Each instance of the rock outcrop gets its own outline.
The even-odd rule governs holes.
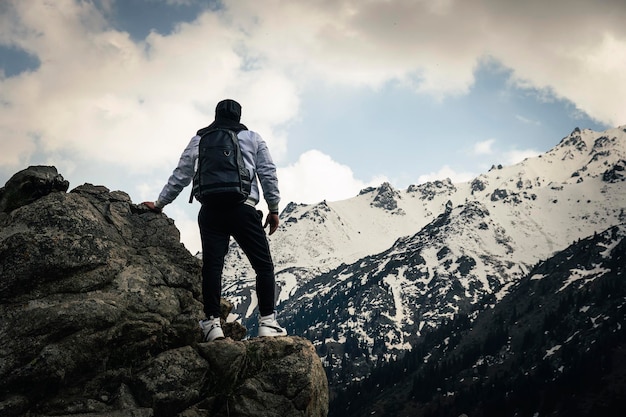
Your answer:
[[[0,212],[7,212],[26,204],[28,204],[54,191],[60,191],[65,192],[69,187],[69,182],[65,180],[57,171],[55,167],[49,166],[33,166],[28,169],[18,172],[7,182],[6,186],[0,189]]]
[[[384,182],[379,188],[378,191],[371,204],[372,207],[378,207],[387,210],[392,211],[398,208],[397,198],[401,198],[399,192],[394,189],[388,182]]]
[[[185,416],[325,416],[328,411],[328,387],[322,364],[310,341],[297,337],[241,340],[246,330],[236,323],[225,323],[226,340],[202,344],[197,321],[201,316],[200,262],[185,249],[173,221],[163,214],[154,214],[143,206],[133,204],[127,194],[87,183],[67,193],[69,185],[53,167],[31,167],[13,176],[0,191],[0,416],[78,415],[83,416]],[[226,317],[230,307],[225,304],[222,315]]]

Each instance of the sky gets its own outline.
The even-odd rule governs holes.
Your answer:
[[[308,1],[266,0],[201,1],[195,0],[0,0],[0,187],[17,171],[32,165],[54,165],[73,188],[87,182],[127,192],[135,203],[155,200],[193,134],[213,120],[216,102],[229,97],[242,103],[242,122],[264,138],[277,165],[283,208],[290,202],[306,203],[343,200],[357,195],[361,189],[387,182],[398,189],[432,180],[449,178],[454,182],[468,181],[496,164],[510,165],[549,150],[576,127],[600,131],[626,123],[626,0],[312,0]],[[179,227],[183,243],[193,254],[200,249],[196,220],[199,203],[188,204],[189,188],[164,211]]]

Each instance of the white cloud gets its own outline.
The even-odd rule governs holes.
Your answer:
[[[390,79],[402,80],[415,89],[438,97],[467,92],[474,81],[474,69],[485,59],[493,59],[513,70],[514,81],[518,86],[541,90],[545,94],[573,101],[577,107],[598,120],[613,125],[622,124],[626,118],[626,30],[623,22],[626,18],[626,4],[621,0],[605,1],[600,5],[584,0],[554,0],[548,5],[538,1],[490,0],[432,2],[408,0],[359,2],[351,0],[308,2],[290,2],[278,0],[259,2],[242,0],[229,3],[232,12],[249,31],[248,46],[270,64],[290,70],[295,77],[320,76],[335,82],[378,87]]]
[[[476,155],[488,155],[493,153],[493,151],[492,147],[495,142],[495,139],[487,139],[489,140],[482,141],[475,144],[473,148],[473,153]]]
[[[199,205],[197,202],[190,207],[181,208],[181,201],[177,204],[173,204],[166,207],[165,212],[170,218],[175,219],[175,225],[180,232],[181,241],[192,254],[195,254],[202,251],[201,239],[197,219],[197,212],[199,209]]]
[[[541,122],[527,118],[523,116],[519,115],[515,115],[515,118],[521,122],[525,124],[541,126]]]
[[[455,32],[473,30],[466,19],[459,19],[448,12],[450,7],[433,7],[431,2],[400,1],[388,2],[374,1],[364,2],[346,1],[292,2],[276,0],[266,2],[236,1],[229,3],[228,7],[250,34],[247,43],[253,51],[272,65],[279,66],[298,80],[319,77],[342,84],[379,87],[391,79],[403,81],[410,87],[418,91],[439,95],[465,93],[474,81],[473,72],[483,51],[482,46],[474,39],[454,36]],[[458,46],[462,38],[463,48]]]
[[[136,172],[167,164],[174,155],[178,156],[197,128],[212,122],[215,103],[224,97],[238,98],[244,105],[243,121],[263,132],[278,161],[285,152],[287,139],[276,128],[294,117],[298,108],[296,89],[289,79],[269,68],[243,69],[243,58],[237,51],[242,42],[242,34],[221,22],[216,14],[206,13],[190,24],[184,24],[168,37],[153,32],[142,42],[134,42],[128,34],[107,28],[103,16],[91,3],[67,1],[51,3],[27,1],[13,2],[12,16],[18,21],[7,26],[14,30],[0,30],[0,43],[15,43],[39,58],[41,66],[35,71],[0,80],[0,103],[4,104],[0,117],[0,145],[3,149],[1,163],[14,166],[24,165],[36,146],[42,153],[71,149],[78,157],[122,164]],[[3,16],[0,23],[9,23]]]
[[[511,2],[502,8],[490,7],[485,10],[492,24],[489,29],[498,36],[491,37],[490,48],[493,56],[506,66],[514,70],[514,80],[521,86],[543,89],[550,95],[570,100],[580,109],[598,120],[613,125],[621,124],[626,118],[626,75],[622,69],[626,58],[626,31],[620,22],[626,18],[626,4],[622,1],[609,1],[598,4],[582,0],[568,1],[552,1],[548,7],[540,6],[538,2]],[[537,11],[541,9],[541,18],[537,18]]]
[[[287,138],[280,128],[298,117],[299,89],[320,77],[339,83],[379,87],[392,78],[404,82],[408,87],[439,97],[467,92],[473,83],[475,67],[488,56],[513,69],[515,83],[572,100],[579,109],[604,122],[616,125],[626,121],[626,34],[623,23],[626,16],[626,4],[616,0],[601,7],[582,0],[552,1],[549,6],[533,2],[480,0],[469,2],[446,0],[435,2],[406,0],[357,2],[353,0],[308,2],[233,0],[218,12],[207,10],[193,22],[178,25],[173,33],[166,36],[153,32],[143,41],[134,41],[127,33],[112,29],[105,15],[93,3],[68,0],[52,2],[6,0],[0,18],[0,43],[22,49],[37,57],[42,64],[36,71],[0,79],[0,145],[3,151],[0,162],[17,167],[25,163],[36,147],[45,153],[70,148],[86,159],[96,159],[125,164],[131,171],[153,168],[167,163],[196,129],[212,119],[214,103],[224,97],[233,97],[244,103],[244,120],[261,132],[269,143],[278,162],[286,154]]]
[[[137,194],[141,201],[154,201],[158,196],[166,182],[167,178],[160,179],[162,180],[155,179],[149,182],[143,182],[136,185]]]
[[[503,157],[503,161],[505,165],[512,165],[521,162],[525,159],[537,156],[541,154],[541,152],[531,149],[527,149],[525,150],[511,150],[504,153]]]
[[[302,154],[296,163],[286,167],[278,168],[279,185],[281,192],[282,207],[289,202],[302,203],[316,203],[323,200],[334,201],[355,197],[361,189],[374,185],[378,186],[387,179],[383,177],[376,177],[367,182],[356,179],[350,168],[335,161],[329,156],[317,150],[311,150]]]

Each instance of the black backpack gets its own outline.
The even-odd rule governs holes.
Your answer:
[[[242,203],[247,199],[250,193],[252,180],[249,171],[245,166],[237,135],[234,131],[223,128],[216,128],[203,133],[199,142],[199,152],[197,168],[193,181],[192,196],[204,205],[215,207],[227,207]]]

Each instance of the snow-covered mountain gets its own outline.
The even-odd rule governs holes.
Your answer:
[[[626,223],[578,241],[539,264],[510,289],[509,293],[493,307],[479,311],[475,320],[460,316],[439,327],[421,340],[399,360],[386,363],[339,395],[331,405],[329,416],[472,416],[619,416],[623,414],[626,366],[626,238]]]
[[[426,332],[459,315],[472,315],[484,304],[496,304],[535,265],[567,247],[573,242],[626,222],[626,126],[600,132],[576,129],[547,153],[511,166],[498,166],[466,183],[452,184],[449,180],[431,182],[397,190],[387,184],[364,190],[357,196],[348,200],[307,205],[289,204],[281,215],[282,225],[271,240],[279,287],[280,315],[290,331],[313,340],[331,373],[331,385],[340,386],[366,376],[373,365],[402,355]],[[246,322],[257,303],[253,295],[254,275],[243,255],[234,244],[225,267],[225,297],[234,302],[240,319]]]
[[[452,209],[453,215],[465,213],[463,206],[469,203],[486,211],[487,223],[493,222],[493,228],[488,230],[502,242],[509,242],[507,258],[518,265],[511,274],[521,274],[527,267],[565,247],[573,241],[626,220],[626,200],[623,180],[626,176],[626,126],[600,132],[576,129],[549,152],[511,166],[497,166],[467,183],[453,184],[448,180],[409,186],[407,190],[396,190],[386,182],[379,187],[362,190],[358,196],[347,200],[306,205],[290,203],[281,214],[281,227],[270,239],[280,289],[279,301],[283,302],[308,280],[343,264],[349,265],[366,256],[383,252],[391,248],[398,239],[414,235],[442,214]],[[254,284],[254,273],[234,242],[224,272],[225,294],[234,301],[241,316],[248,317],[256,304],[246,287]],[[484,250],[498,254],[502,250],[485,242],[473,241]]]

